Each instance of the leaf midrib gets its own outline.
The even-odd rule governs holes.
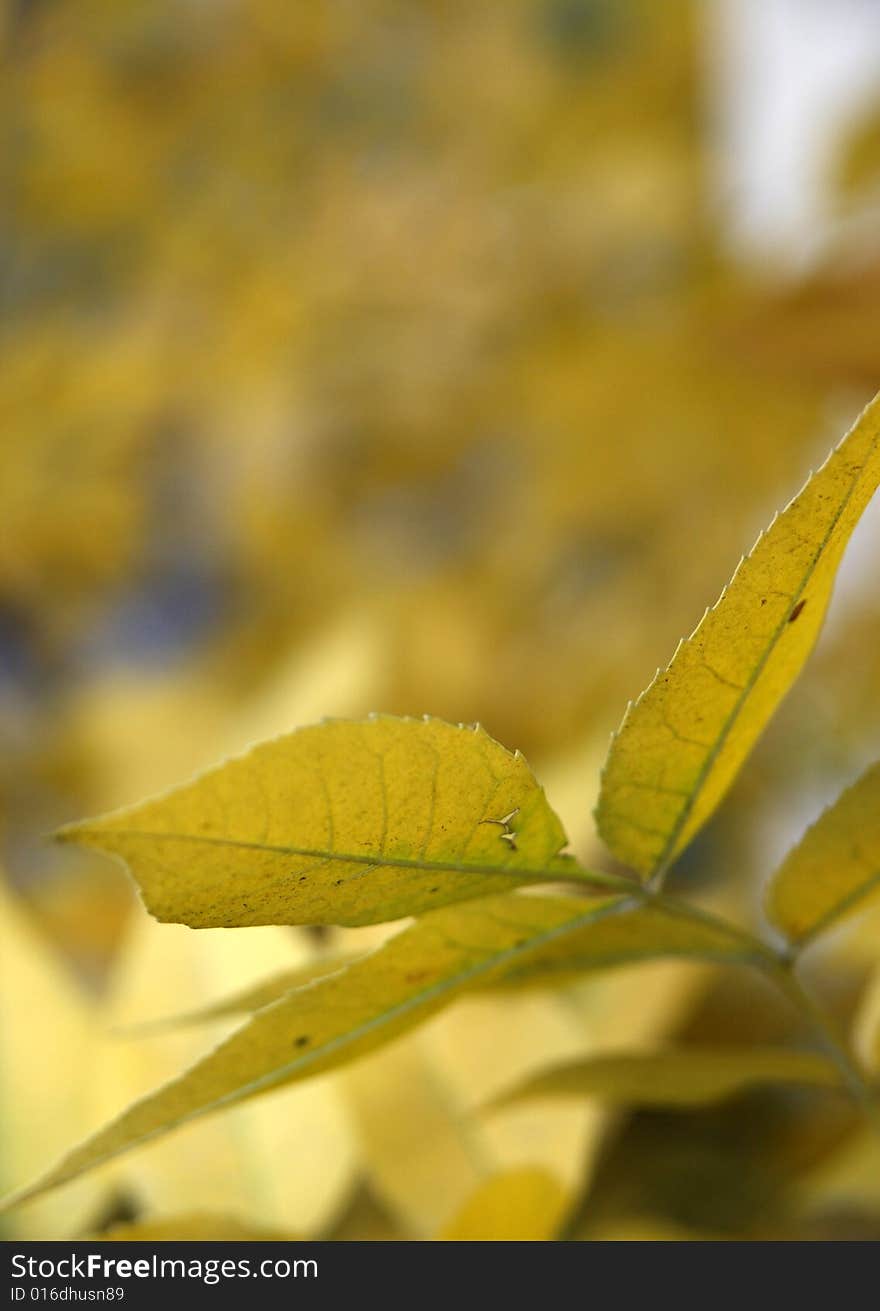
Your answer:
[[[188,842],[199,845],[226,847],[313,859],[334,860],[343,863],[420,870],[428,872],[447,872],[515,877],[526,876],[540,880],[573,877],[580,881],[587,880],[603,886],[607,876],[582,869],[573,856],[560,852],[550,859],[565,862],[565,869],[549,867],[535,868],[519,865],[497,865],[467,862],[453,859],[438,861],[385,855],[380,853],[368,854],[335,851],[324,848],[308,848],[205,835],[117,828],[105,830],[78,827],[67,831],[62,830],[59,836],[63,841],[82,840],[103,850],[112,849],[112,837],[132,838],[139,840]],[[619,889],[621,882],[607,875],[608,883]]]

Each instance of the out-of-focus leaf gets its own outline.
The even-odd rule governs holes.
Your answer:
[[[43,942],[0,877],[0,1187],[5,1189],[44,1168],[46,1161],[89,1128],[89,1078],[98,1051],[98,1029],[93,1009]],[[71,1238],[101,1205],[98,1181],[84,1180],[65,1198],[47,1198],[31,1208],[0,1219],[0,1238]]]
[[[198,1010],[171,1015],[126,1026],[122,1031],[124,1036],[129,1037],[175,1028],[207,1023],[220,1019],[256,1012],[289,993],[318,979],[346,968],[355,958],[351,955],[340,955],[316,960],[283,971]]]
[[[607,1045],[655,1042],[678,1025],[709,966],[658,961],[596,975],[544,991],[484,992],[466,997],[415,1033],[350,1069],[343,1080],[358,1124],[363,1166],[373,1192],[414,1237],[430,1237],[450,1221],[480,1183],[498,1173],[525,1167],[542,1167],[555,1177],[572,1201],[587,1187],[613,1112],[597,1102],[563,1100],[521,1103],[490,1115],[485,1108],[499,1094],[553,1064],[575,1060]]]
[[[611,1221],[585,1227],[572,1236],[574,1241],[670,1242],[695,1241],[721,1241],[722,1236],[702,1233],[675,1224],[662,1217],[634,1215],[626,1220]]]
[[[553,1238],[563,1217],[567,1199],[566,1191],[549,1172],[538,1168],[522,1168],[494,1176],[479,1187],[454,1218],[438,1236],[441,1240],[458,1241],[515,1241],[548,1240]]]
[[[488,1093],[525,1077],[549,1062],[575,1058],[591,1048],[591,1032],[571,998],[556,993],[529,993],[513,996],[477,995],[432,1020],[425,1028],[352,1068],[343,1079],[358,1129],[363,1168],[376,1195],[404,1229],[417,1238],[430,1238],[451,1221],[477,1188],[499,1174],[527,1167],[543,1169],[552,1175],[570,1201],[578,1192],[597,1140],[601,1116],[586,1104],[531,1104],[489,1119],[480,1108]]]
[[[826,810],[789,854],[769,882],[765,896],[765,907],[768,918],[792,942],[802,946],[843,916],[862,907],[866,899],[880,888],[880,766],[878,762]]]
[[[121,856],[136,877],[149,910],[159,919],[200,927],[305,923],[357,925],[385,921],[530,882],[562,877],[575,867],[570,857],[559,857],[566,836],[522,756],[497,744],[479,727],[455,727],[440,721],[376,717],[362,722],[330,721],[272,740],[155,800],[64,828],[60,836]]]
[[[857,1009],[853,1026],[853,1044],[866,1067],[876,1071],[880,1070],[880,967],[875,967],[864,990]]]
[[[333,1081],[325,1078],[232,1109],[223,1117],[193,1123],[173,1139],[158,1141],[136,1157],[115,1163],[112,1173],[117,1189],[152,1218],[213,1209],[222,1197],[224,1209],[246,1223],[312,1234],[322,1231],[343,1206],[356,1170],[356,1150],[350,1116]],[[222,1016],[211,1023],[206,1035],[201,1029],[149,1030],[146,1035],[124,1032],[134,1019],[169,1010],[185,996],[194,1004],[216,997],[224,987],[250,984],[265,970],[290,965],[307,971],[311,949],[304,934],[282,928],[262,927],[231,933],[221,930],[191,931],[181,926],[160,926],[142,913],[136,915],[113,977],[104,1020],[119,1036],[105,1045],[96,1070],[92,1125],[101,1124],[135,1099],[186,1068],[235,1026]],[[296,1168],[279,1170],[279,1160],[295,1161]]]
[[[92,1241],[147,1242],[174,1241],[295,1241],[298,1236],[291,1233],[244,1224],[232,1216],[203,1213],[190,1213],[173,1217],[143,1220],[136,1223],[118,1225],[106,1232],[91,1235]]]
[[[608,753],[597,811],[599,828],[612,853],[648,879],[667,868],[717,807],[771,715],[798,675],[819,634],[843,550],[859,518],[880,483],[880,401],[874,400],[821,468],[763,534],[691,637],[680,643],[671,663],[629,709]]]
[[[294,992],[267,1007],[182,1076],[133,1105],[116,1120],[74,1150],[38,1182],[10,1200],[12,1204],[56,1186],[137,1145],[205,1113],[337,1067],[394,1038],[465,992],[507,974],[563,975],[665,956],[681,956],[742,964],[754,960],[754,945],[736,932],[667,915],[653,906],[632,910],[624,899],[589,903],[575,899],[512,895],[489,898],[427,914],[370,956],[333,975]]]
[[[380,614],[361,604],[350,604],[306,640],[295,641],[290,656],[274,665],[269,676],[258,685],[237,717],[232,740],[224,744],[224,752],[229,755],[246,751],[251,745],[325,718],[363,718],[373,706],[385,701],[390,634]],[[129,794],[147,796],[146,790]]]
[[[406,1241],[409,1235],[395,1224],[367,1186],[361,1186],[355,1194],[341,1219],[324,1238],[328,1241]]]
[[[127,345],[105,341],[102,361],[81,353],[74,368],[55,332],[38,335],[19,334],[6,338],[6,366],[0,392],[4,405],[13,405],[21,417],[20,440],[3,443],[0,449],[0,505],[5,529],[0,547],[0,592],[38,603],[56,596],[64,613],[83,589],[124,576],[143,530],[145,487],[129,476],[127,466],[137,467],[138,447],[144,444],[136,426],[149,403],[142,381],[125,373]],[[110,424],[92,410],[92,427],[82,433],[74,455],[63,430],[72,411],[88,412],[103,389],[103,406],[113,405],[116,423]],[[51,373],[57,386],[47,394],[44,381]],[[80,531],[86,521],[93,527],[91,532]]]
[[[728,1047],[669,1050],[655,1053],[620,1053],[594,1057],[543,1072],[496,1102],[501,1106],[529,1098],[557,1097],[598,1098],[614,1102],[652,1106],[691,1106],[722,1100],[755,1084],[798,1083],[832,1087],[839,1086],[839,1076],[833,1065],[816,1053],[792,1049],[767,1047],[747,1048]]]
[[[834,186],[841,199],[850,204],[864,199],[866,194],[876,193],[880,174],[880,106],[874,101],[861,115],[839,150],[835,165]]]
[[[859,1126],[833,1153],[827,1154],[798,1183],[796,1193],[797,1201],[808,1215],[836,1209],[847,1210],[862,1208],[876,1215],[880,1212],[880,1141],[873,1128]]]

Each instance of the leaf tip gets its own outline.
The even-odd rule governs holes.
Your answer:
[[[71,821],[60,826],[47,835],[49,840],[61,844],[72,844],[80,842],[83,826],[82,821]]]

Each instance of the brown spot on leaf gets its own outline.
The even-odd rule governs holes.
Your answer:
[[[794,607],[789,615],[788,622],[792,623],[799,617],[807,603],[807,599],[805,598],[799,601]]]

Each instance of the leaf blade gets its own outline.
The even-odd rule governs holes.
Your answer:
[[[397,1037],[468,991],[520,970],[589,971],[664,956],[685,956],[750,964],[754,948],[741,935],[711,926],[686,923],[653,907],[633,908],[626,898],[589,903],[576,899],[514,895],[488,898],[426,914],[371,955],[266,1007],[183,1075],[139,1101],[74,1150],[38,1182],[5,1202],[7,1206],[29,1199],[194,1118],[292,1082],[325,1073]]]
[[[787,856],[770,880],[765,891],[765,911],[771,923],[783,932],[790,943],[802,947],[837,920],[858,909],[880,886],[880,765],[880,761],[870,768],[824,812]]]
[[[697,1106],[725,1099],[755,1084],[791,1083],[825,1087],[840,1087],[840,1080],[834,1065],[818,1054],[791,1048],[757,1047],[699,1048],[643,1053],[617,1053],[593,1057],[547,1070],[493,1102],[493,1106],[504,1106],[527,1099],[545,1097],[594,1097],[607,1101],[656,1107]]]
[[[822,466],[764,532],[692,635],[680,643],[671,661],[627,712],[608,752],[596,814],[600,832],[613,854],[646,879],[655,878],[676,858],[717,807],[762,730],[800,672],[818,636],[830,598],[836,570],[852,530],[880,483],[880,398],[875,398]]]
[[[361,925],[392,920],[466,899],[507,891],[523,883],[562,878],[578,869],[571,857],[559,855],[567,837],[522,756],[499,745],[479,727],[456,727],[439,720],[375,716],[363,721],[328,720],[262,744],[158,798],[62,829],[59,838],[92,846],[122,859],[136,878],[149,911],[159,920],[185,923],[191,927],[233,927],[268,923]]]
[[[534,1167],[522,1167],[497,1173],[484,1181],[437,1236],[440,1241],[544,1241],[552,1239],[563,1221],[569,1199],[566,1191],[555,1177],[545,1169]]]

